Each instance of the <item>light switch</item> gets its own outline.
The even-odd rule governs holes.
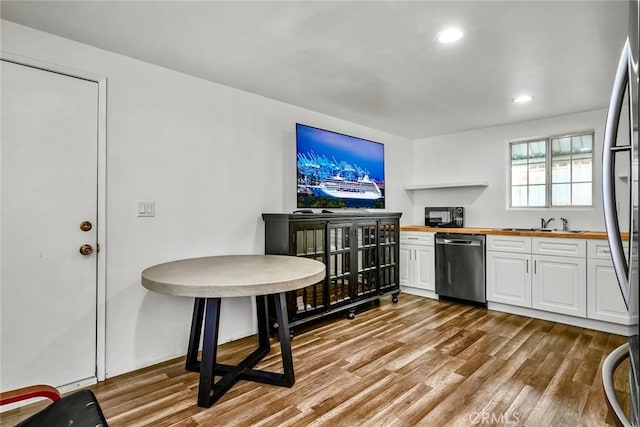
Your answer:
[[[145,200],[138,200],[137,203],[137,217],[155,217],[155,201]]]

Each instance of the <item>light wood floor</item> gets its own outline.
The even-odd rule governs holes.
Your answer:
[[[358,314],[352,321],[339,317],[318,327],[297,333],[292,343],[296,377],[296,384],[290,389],[241,381],[210,409],[196,407],[198,373],[184,371],[184,357],[111,379],[92,387],[111,426],[308,426],[459,426],[482,425],[553,426],[592,426],[615,425],[603,395],[600,367],[605,356],[626,339],[620,336],[463,305],[432,300],[401,294],[397,305],[384,298],[380,306]],[[255,336],[220,346],[220,362],[227,363],[237,362],[255,346]],[[628,366],[625,362],[616,372],[616,386],[623,402],[628,402]],[[272,339],[272,352],[258,367],[280,370],[279,345]],[[3,425],[10,425],[30,410],[20,409],[6,414],[1,419]]]

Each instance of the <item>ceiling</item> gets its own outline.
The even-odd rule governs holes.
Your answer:
[[[402,136],[419,138],[607,107],[618,57],[626,36],[628,3],[617,1],[299,1],[1,1],[1,18],[77,41],[219,83]],[[437,42],[436,35],[443,27],[457,25],[466,33],[459,42],[447,45]],[[510,99],[525,91],[536,97],[528,104],[513,104]]]

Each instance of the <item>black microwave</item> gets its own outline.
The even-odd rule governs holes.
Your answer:
[[[425,207],[425,226],[449,228],[459,228],[464,226],[464,207]]]

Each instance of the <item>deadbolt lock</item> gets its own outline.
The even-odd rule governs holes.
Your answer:
[[[85,232],[90,231],[92,228],[92,223],[88,221],[82,221],[80,225],[80,229]]]
[[[91,245],[87,244],[83,244],[80,248],[79,251],[83,256],[87,256],[92,254],[93,253],[93,249]]]

